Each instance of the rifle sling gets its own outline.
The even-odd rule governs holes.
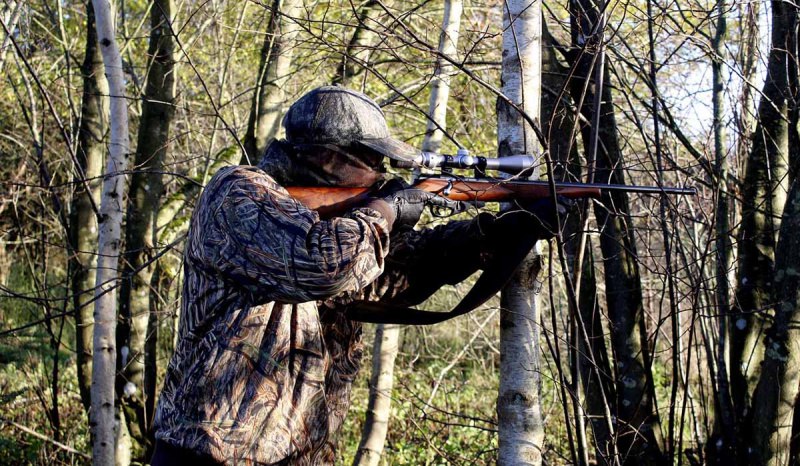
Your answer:
[[[494,260],[485,267],[481,275],[469,292],[453,309],[447,312],[427,311],[395,304],[370,301],[356,301],[348,305],[345,310],[349,319],[362,322],[390,324],[417,325],[429,325],[442,322],[467,313],[482,305],[504,287],[538,239],[536,235],[529,232],[516,240],[505,242],[498,250]]]

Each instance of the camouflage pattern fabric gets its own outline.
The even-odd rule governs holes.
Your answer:
[[[482,231],[495,217],[482,215],[472,221],[453,222],[435,229],[392,231],[390,255],[390,227],[379,211],[368,207],[354,209],[345,216],[324,221],[292,197],[265,172],[255,167],[236,166],[223,169],[207,184],[193,215],[185,251],[185,274],[178,343],[170,363],[155,415],[156,439],[209,456],[223,464],[298,465],[333,465],[335,436],[349,407],[350,390],[360,365],[362,353],[361,324],[347,320],[337,308],[354,299],[391,300],[403,295],[404,306],[420,302],[445,283],[457,283],[478,269],[488,252]]]

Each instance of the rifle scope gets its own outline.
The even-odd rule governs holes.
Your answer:
[[[535,166],[536,158],[530,155],[517,155],[499,158],[490,158],[477,156],[472,156],[467,154],[451,155],[437,154],[428,152],[424,152],[414,161],[414,165],[427,168],[457,169],[476,169],[480,171],[494,170],[513,175],[518,174]]]

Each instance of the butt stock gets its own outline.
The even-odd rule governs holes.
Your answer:
[[[325,187],[286,187],[287,190],[291,196],[309,208],[317,211],[322,218],[328,218],[340,215],[360,205],[364,205],[368,201],[370,190],[369,188]]]

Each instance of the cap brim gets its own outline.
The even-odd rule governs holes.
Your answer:
[[[422,151],[404,142],[391,138],[383,138],[381,139],[370,139],[360,140],[357,144],[361,145],[378,153],[395,160],[411,163],[413,164],[418,163],[419,159],[422,154]]]

